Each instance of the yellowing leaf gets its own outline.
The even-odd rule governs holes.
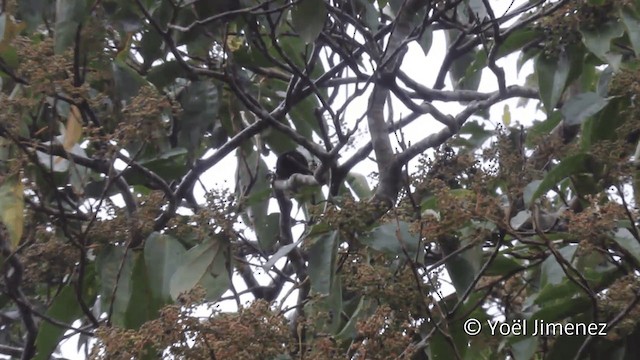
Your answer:
[[[502,119],[504,125],[508,127],[510,125],[511,121],[511,115],[510,110],[508,104],[505,104],[504,107]]]
[[[130,49],[133,39],[133,33],[131,32],[127,32],[125,36],[124,41],[121,48],[119,48],[117,53],[116,56],[116,60],[121,62],[124,63],[129,55]]]
[[[242,47],[244,43],[244,39],[241,37],[231,35],[227,37],[227,45],[231,52],[235,52],[236,51]]]
[[[63,146],[66,151],[70,151],[79,140],[82,134],[82,118],[81,114],[79,110],[75,105],[71,105],[69,113],[67,120],[66,129],[63,144]]]
[[[10,247],[12,250],[16,248],[20,241],[23,232],[24,222],[24,203],[23,192],[24,188],[18,176],[14,176],[5,179],[4,183],[0,187],[0,220],[6,227],[10,236]]]
[[[4,52],[10,43],[20,32],[26,28],[26,23],[22,22],[20,23],[16,23],[13,18],[6,13],[2,13],[4,14],[0,14],[0,52]]]

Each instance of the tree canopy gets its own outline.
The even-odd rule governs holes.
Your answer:
[[[94,359],[496,359],[637,359],[640,353],[640,232],[638,223],[640,134],[640,0],[530,0],[509,4],[488,0],[4,0],[0,5],[0,354],[23,359],[65,358],[77,339],[79,353]],[[307,158],[312,174],[292,171],[274,175],[275,158],[296,149]],[[206,173],[227,174],[234,186],[206,184]],[[372,174],[355,172],[354,167],[373,158],[376,169]],[[513,59],[526,82],[518,84],[505,58]],[[408,47],[421,48],[424,59],[407,59]],[[556,324],[555,333],[535,331],[540,324]],[[516,118],[515,103],[533,109]],[[421,72],[435,73],[434,82],[422,82]],[[235,169],[224,165],[228,158],[236,159]],[[220,305],[232,301],[235,311]],[[423,63],[408,69],[409,60]]]

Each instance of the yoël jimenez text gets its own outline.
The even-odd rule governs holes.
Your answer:
[[[492,335],[499,335],[506,336],[510,335],[521,336],[559,336],[563,335],[572,336],[606,336],[607,323],[563,323],[547,322],[541,319],[530,320],[524,319],[516,319],[510,322],[501,322],[493,320],[487,320],[490,331]]]

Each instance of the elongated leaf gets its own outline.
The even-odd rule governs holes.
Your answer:
[[[566,158],[550,171],[541,182],[531,197],[531,203],[550,190],[561,181],[569,176],[586,173],[593,174],[597,172],[597,163],[591,154],[581,153]]]
[[[627,34],[635,52],[636,56],[640,56],[640,20],[636,14],[629,10],[622,7],[620,11],[620,16],[624,25],[626,29]]]
[[[308,44],[313,43],[322,30],[327,16],[327,10],[324,1],[320,0],[306,0],[298,3],[293,9],[291,14],[294,27],[304,42]]]
[[[170,294],[175,301],[181,293],[188,291],[197,285],[203,286],[207,292],[207,299],[214,300],[218,299],[229,287],[229,275],[227,270],[228,252],[228,246],[218,239],[213,238],[206,241],[190,249],[182,258],[182,262],[172,277],[170,283]]]
[[[75,105],[71,105],[68,117],[67,119],[65,135],[64,139],[63,146],[66,151],[70,151],[78,142],[82,135],[82,116],[79,110]]]
[[[613,237],[614,241],[635,258],[640,265],[640,244],[637,239],[633,236],[629,230],[625,228],[621,228],[616,231]]]
[[[609,85],[613,76],[613,68],[609,66],[602,71],[598,80],[596,93],[600,96],[605,98],[608,94]]]
[[[10,45],[13,40],[27,25],[24,23],[15,22],[13,18],[9,16],[7,12],[5,12],[0,14],[0,53],[4,52],[10,48]]]
[[[117,101],[127,103],[139,93],[140,87],[149,83],[133,69],[123,60],[116,58],[112,63],[112,71],[114,83],[114,93]]]
[[[219,93],[217,85],[209,80],[199,80],[191,83],[179,94],[178,98],[183,110],[180,114],[177,120],[176,129],[178,132],[178,146],[188,149],[191,161],[201,153],[195,151],[199,148],[204,133],[211,131],[221,126],[218,120],[219,102]]]
[[[280,213],[272,213],[266,216],[263,221],[256,221],[254,229],[256,233],[257,238],[261,248],[267,250],[273,249],[277,242],[279,234],[279,227]]]
[[[77,302],[74,287],[67,285],[60,292],[53,301],[46,313],[48,317],[69,325],[75,320],[80,317],[82,312],[80,307]],[[56,349],[61,338],[68,329],[53,324],[47,321],[41,321],[36,340],[36,347],[38,350],[34,360],[48,360]]]
[[[522,264],[513,258],[502,254],[498,254],[489,266],[484,274],[487,276],[503,276],[519,269],[523,268]]]
[[[186,252],[183,246],[174,238],[168,235],[155,232],[149,236],[145,242],[144,253],[144,258],[146,266],[149,272],[149,282],[155,298],[162,300],[163,302],[167,302],[171,301],[170,283],[173,275],[181,263],[182,259]]]
[[[183,66],[182,66],[175,60],[171,60],[173,61],[168,61],[153,67],[147,74],[147,80],[153,84],[159,89],[162,89],[174,83],[175,79],[179,77],[187,77]],[[154,33],[153,31],[148,33]]]
[[[147,321],[156,318],[161,307],[165,302],[154,294],[155,292],[154,285],[151,281],[152,270],[147,265],[143,256],[137,256],[133,268],[131,275],[131,294],[125,314],[125,324],[127,328],[133,329],[137,329]]]
[[[336,260],[339,241],[340,238],[339,231],[334,230],[327,233],[322,234],[314,239],[312,244],[309,249],[309,253],[314,255],[309,258],[308,274],[311,280],[311,285],[314,290],[321,294],[329,294],[335,273]]]
[[[136,255],[131,251],[126,251],[125,246],[108,246],[99,253],[96,259],[97,267],[100,272],[99,274],[101,286],[100,292],[101,298],[107,309],[111,307],[110,305],[113,301],[113,311],[111,319],[114,325],[121,326],[125,326],[126,311],[128,307],[131,296],[132,288],[131,279]]]
[[[538,79],[539,91],[541,99],[548,114],[555,108],[564,91],[571,67],[569,59],[566,53],[562,52],[558,56],[551,58],[547,57],[543,54],[538,57],[535,62],[535,69]]]
[[[565,298],[552,304],[548,304],[532,315],[531,319],[528,323],[531,327],[527,332],[532,335],[533,332],[534,320],[543,320],[548,323],[561,321],[571,316],[582,313],[590,308],[592,303],[586,296],[577,296],[579,297]]]
[[[352,312],[348,313],[349,319],[344,325],[340,331],[336,336],[340,339],[351,339],[357,335],[357,322],[362,320],[363,316],[366,312],[367,308],[369,308],[370,304],[365,298],[361,296],[356,298],[352,300],[356,304],[355,308]]]
[[[556,258],[554,256],[550,256],[541,264],[541,283],[542,287],[549,285],[556,285],[561,283],[566,278],[566,274]],[[558,252],[565,260],[571,263],[576,250],[577,250],[577,245],[572,244],[559,249]]]
[[[372,196],[372,192],[367,180],[365,176],[361,174],[353,172],[350,172],[347,176],[346,180],[350,187],[355,193],[359,199],[366,199]]]
[[[470,90],[477,90],[481,79],[482,73],[481,71],[473,71],[474,67],[470,66],[476,61],[478,50],[473,49],[468,52],[456,58],[452,63],[449,73],[450,79],[455,89]],[[453,43],[460,33],[458,30],[445,30],[445,39],[448,46]]]
[[[54,48],[56,54],[60,54],[73,44],[78,27],[85,19],[87,13],[86,8],[87,0],[56,0],[56,17],[54,43],[55,43]]]
[[[43,20],[43,15],[47,9],[49,2],[48,0],[22,0],[17,2],[20,16],[21,19],[25,20],[28,25],[28,30],[34,30],[37,26],[41,24]]]
[[[420,240],[419,236],[412,234],[409,230],[409,223],[402,221],[397,223],[390,222],[374,228],[371,232],[361,237],[362,243],[376,250],[388,253],[395,256],[404,256],[403,248],[408,253],[412,260],[416,258],[416,253],[420,248]]]
[[[265,271],[270,270],[273,265],[280,259],[285,256],[286,256],[304,240],[302,236],[299,240],[293,243],[285,245],[280,247],[277,252],[272,255],[269,259],[262,267]]]
[[[472,283],[477,273],[480,269],[483,256],[481,246],[472,246],[472,247],[450,257],[444,265],[452,281],[454,287],[459,298],[461,297]],[[450,237],[440,242],[443,248],[445,255],[451,254],[459,248],[468,244],[468,241],[461,242],[458,238]]]
[[[7,229],[10,237],[10,247],[12,250],[17,248],[23,233],[24,225],[24,187],[18,175],[4,178],[4,182],[0,186],[0,220]]]
[[[524,338],[520,337],[512,337],[515,341],[511,345],[511,350],[513,354],[515,360],[533,359],[536,351],[537,351],[538,339],[537,337],[528,337]]]
[[[621,112],[629,106],[629,100],[624,97],[617,97],[611,98],[607,105],[596,115],[591,117],[585,121],[583,128],[581,139],[583,149],[589,150],[592,145],[603,140],[613,140],[618,136],[616,130],[629,117],[621,116]]]
[[[429,26],[427,27],[426,27],[422,35],[418,41],[418,43],[423,51],[424,55],[427,56],[432,45],[433,41],[433,27]]]
[[[604,98],[593,92],[589,92],[574,96],[565,103],[562,108],[561,111],[564,117],[565,123],[568,126],[580,124],[588,118],[594,115],[604,108],[608,103],[610,99]]]
[[[77,290],[74,285],[66,285],[60,291],[53,300],[46,311],[47,316],[60,322],[71,326],[74,321],[82,317],[83,313],[78,303]],[[49,360],[52,354],[57,348],[63,336],[69,329],[47,321],[41,321],[39,324],[38,334],[36,340],[36,347],[38,351],[34,359],[39,360]],[[87,263],[85,268],[82,298],[86,304],[95,304],[97,296],[97,279],[95,263]],[[0,306],[4,306],[3,300],[0,296]],[[94,310],[94,316],[97,317],[101,315]]]
[[[247,149],[239,148],[236,152],[237,165],[236,170],[236,195],[239,198],[246,196],[243,200],[246,206],[246,210],[242,214],[243,221],[254,229],[259,227],[258,223],[263,223],[267,220],[269,201],[271,190],[268,178],[268,168],[266,163],[255,149],[252,147]]]
[[[610,21],[604,24],[600,24],[594,28],[581,28],[580,30],[583,42],[590,51],[599,58],[611,65],[614,69],[618,70],[622,55],[610,52],[612,40],[621,37],[624,33],[623,25],[617,21]]]

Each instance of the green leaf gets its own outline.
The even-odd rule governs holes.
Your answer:
[[[23,234],[25,218],[24,213],[24,187],[18,175],[6,176],[0,186],[0,223],[4,224],[9,235],[9,249],[14,250],[17,248]]]
[[[261,248],[265,250],[270,250],[274,248],[278,240],[279,236],[279,227],[280,213],[272,213],[266,216],[263,221],[256,221],[254,226],[254,230],[256,234],[258,242]]]
[[[46,312],[47,318],[52,318],[60,322],[71,325],[77,319],[82,315],[82,311],[76,299],[76,292],[73,286],[67,285],[57,295]],[[48,360],[56,349],[61,338],[68,329],[51,323],[48,321],[42,321],[41,320],[35,345],[38,351],[33,360]]]
[[[518,341],[514,341],[511,345],[511,350],[513,354],[515,360],[526,360],[533,359],[536,351],[537,351],[538,339],[537,337],[526,337],[528,338],[513,337]]]
[[[497,53],[497,59],[521,50],[526,46],[530,44],[542,36],[540,31],[529,28],[522,28],[511,33],[511,34],[508,38],[504,39]]]
[[[360,200],[367,199],[372,196],[372,191],[365,176],[361,174],[353,172],[349,172],[347,175],[346,180],[349,186]]]
[[[144,251],[144,257],[146,268],[149,272],[149,282],[153,291],[154,298],[159,299],[165,303],[169,303],[171,299],[170,283],[173,275],[176,271],[181,263],[186,251],[178,240],[169,235],[154,232],[145,240]]]
[[[236,196],[242,200],[246,208],[241,214],[243,221],[253,229],[257,229],[260,226],[256,224],[266,222],[270,196],[272,192],[268,178],[268,168],[266,163],[255,149],[247,146],[247,147],[238,147],[236,154],[237,163],[236,172]]]
[[[54,50],[56,54],[60,54],[63,52],[74,43],[76,34],[78,27],[85,19],[87,15],[87,0],[56,0],[56,17],[54,39]]]
[[[542,36],[539,32],[528,28],[523,28],[514,32],[507,38],[503,40],[498,49],[494,60],[497,60],[522,49],[524,47]],[[488,55],[487,50],[483,49],[478,51],[474,60],[470,67],[466,71],[466,76],[469,77],[481,72],[488,66]]]
[[[300,2],[293,7],[291,14],[293,26],[306,44],[314,42],[322,30],[327,16],[327,10],[324,1],[320,0],[306,0]]]
[[[132,98],[138,95],[140,88],[149,83],[133,69],[123,61],[116,57],[112,63],[112,68],[114,84],[114,88],[115,100],[127,103],[129,103]]]
[[[567,298],[571,298],[576,295],[581,293],[583,290],[574,282],[565,277],[557,284],[548,284],[543,287],[538,293],[537,297],[535,298],[534,303],[538,305],[543,306],[548,303],[553,303],[560,300]],[[554,270],[563,270],[557,268]]]
[[[397,222],[390,222],[379,226],[375,228],[369,233],[362,236],[360,241],[364,244],[378,251],[388,253],[394,256],[405,257],[403,248],[411,258],[411,260],[415,260],[417,252],[421,249],[420,237],[410,232],[410,224],[403,221]]]
[[[533,202],[541,196],[545,194],[554,187],[561,181],[570,176],[580,174],[594,174],[598,172],[598,166],[595,159],[592,155],[585,153],[581,153],[576,155],[570,156],[564,159],[546,175],[533,194],[530,201]]]
[[[229,260],[228,245],[216,238],[211,238],[196,246],[189,250],[182,258],[180,265],[172,277],[170,283],[170,291],[172,299],[176,300],[181,293],[191,290],[197,285],[201,285],[207,292],[207,300],[217,300],[229,287],[229,276],[227,264]]]
[[[480,269],[483,256],[480,244],[469,248],[450,257],[445,264],[446,268],[459,299],[460,299],[468,288],[473,282],[477,273]],[[469,242],[465,239],[462,243],[457,238],[450,237],[441,241],[445,255],[449,255],[461,247],[465,246]]]
[[[638,264],[640,264],[640,243],[627,228],[620,228],[614,233],[613,238],[614,241],[631,255],[634,257]]]
[[[311,285],[314,290],[321,294],[329,294],[335,274],[336,260],[338,248],[340,241],[340,234],[338,230],[334,230],[320,235],[314,238],[310,238],[313,242],[309,248],[309,253],[314,255],[309,258],[308,274],[311,280]]]
[[[159,89],[162,89],[170,85],[174,84],[177,78],[181,77],[185,79],[187,75],[183,66],[182,66],[175,60],[171,60],[158,65],[151,68],[147,74],[147,80],[153,84]]]
[[[482,0],[465,0],[464,2],[468,5],[470,12],[475,15],[475,17],[481,21],[488,17],[487,9]]]
[[[458,57],[453,61],[449,71],[450,79],[455,90],[477,90],[481,79],[482,72],[478,71],[474,72],[472,65],[476,59],[478,50],[473,49]],[[460,33],[458,30],[445,30],[445,39],[448,47],[450,46]]]
[[[357,7],[359,16],[363,21],[366,27],[372,30],[377,30],[380,23],[379,18],[379,13],[378,11],[371,1],[367,0],[357,0]]]
[[[554,256],[550,255],[541,265],[541,285],[543,288],[547,285],[555,285],[559,284],[566,279],[566,275],[558,261]],[[572,244],[559,249],[558,252],[564,259],[570,263],[572,262],[577,246]]]
[[[537,120],[533,120],[533,124],[527,131],[527,135],[525,140],[525,144],[529,147],[537,146],[537,141],[541,139],[539,138],[548,134],[562,121],[562,115],[560,111],[554,111],[550,114],[547,114],[547,118],[541,121]]]
[[[150,158],[144,158],[138,161],[139,164],[144,166],[147,170],[151,171],[169,183],[174,180],[179,179],[184,176],[189,168],[187,164],[187,150],[183,148],[175,148],[159,154],[154,154],[158,157]],[[130,185],[148,185],[149,179],[146,174],[132,167],[128,167],[122,174]]]
[[[612,140],[617,138],[617,128],[629,117],[621,116],[621,112],[630,105],[627,98],[621,97],[616,98],[610,98],[609,104],[595,116],[590,117],[584,124],[581,139],[583,149],[589,150],[592,145],[603,140]]]
[[[548,115],[555,108],[564,91],[570,70],[570,62],[566,52],[561,52],[559,57],[550,58],[543,55],[538,56],[535,62],[535,69],[538,79],[540,97]]]
[[[268,261],[263,264],[262,267],[265,271],[269,271],[275,264],[278,260],[287,255],[301,243],[305,238],[302,236],[299,240],[293,243],[280,246],[278,250],[270,257]]]
[[[506,275],[513,272],[523,268],[523,265],[513,258],[509,256],[502,254],[498,254],[487,268],[484,274],[487,276],[499,276]]]
[[[127,251],[125,246],[107,246],[97,256],[96,262],[99,272],[101,287],[100,294],[102,302],[108,310],[113,302],[113,312],[111,318],[112,323],[117,326],[126,326],[126,313],[132,293],[132,286],[131,281],[134,264],[138,254],[134,254],[131,250]],[[114,295],[114,289],[116,290]]]
[[[350,300],[356,305],[352,311],[347,311],[343,310],[343,314],[347,315],[348,319],[342,328],[337,334],[336,337],[339,339],[353,339],[357,334],[357,323],[363,319],[364,315],[367,315],[368,310],[371,309],[371,305],[364,296],[359,296]]]
[[[38,26],[42,23],[44,14],[48,9],[50,2],[49,0],[22,0],[17,2],[18,4],[18,11],[20,18],[27,22],[29,31],[33,31]]]
[[[607,66],[600,74],[600,76],[598,80],[596,92],[599,96],[604,97],[608,96],[609,85],[613,76],[614,72],[612,66]]]
[[[576,297],[564,298],[554,303],[548,303],[543,307],[532,315],[528,324],[531,328],[528,327],[527,333],[532,334],[534,330],[533,327],[535,320],[543,320],[548,323],[561,321],[571,316],[582,313],[590,309],[592,304],[591,300],[587,297],[582,295]]]
[[[577,334],[568,335],[566,334],[554,336],[557,341],[552,345],[551,349],[545,359],[546,360],[566,360],[575,357],[578,351],[583,344],[587,336],[583,334]],[[605,357],[610,360],[613,359],[608,353]],[[587,323],[591,323],[593,321],[587,321]]]
[[[219,101],[219,93],[217,85],[209,80],[198,80],[190,83],[184,90],[179,93],[178,98],[183,110],[177,118],[176,129],[178,132],[178,146],[188,150],[190,160],[193,160],[202,154],[196,153],[206,132],[211,132],[222,124],[218,121]]]
[[[583,42],[589,51],[590,51],[600,59],[611,65],[614,69],[618,70],[622,55],[610,52],[611,44],[612,40],[623,36],[624,32],[624,28],[620,22],[613,20],[603,24],[599,24],[596,28],[581,28],[580,30]]]
[[[427,56],[432,45],[433,41],[433,26],[429,26],[424,29],[424,31],[422,35],[418,41],[418,43],[423,51],[424,55]]]
[[[291,110],[290,114],[290,118],[298,132],[307,138],[312,138],[313,134],[320,135],[320,129],[315,115],[315,110],[320,104],[315,96],[310,96],[296,104]],[[294,147],[290,146],[281,149],[277,147],[273,147],[271,148],[277,152],[289,150]],[[326,90],[321,89],[320,93],[327,98]],[[287,140],[292,141],[288,137]],[[274,144],[270,143],[270,147]]]
[[[453,321],[446,325],[448,338],[444,335],[442,331],[436,331],[430,340],[428,349],[429,353],[429,359],[438,360],[446,360],[456,358],[452,354],[458,353],[463,359],[468,348],[469,336],[464,331],[463,323],[462,319],[457,321]]]
[[[496,133],[494,131],[485,129],[484,124],[477,121],[467,121],[462,127],[459,132],[459,135],[450,141],[452,146],[458,146],[463,148],[462,150],[466,152],[472,152],[478,149],[490,138]],[[462,136],[460,135],[471,135],[469,136]]]
[[[630,41],[633,47],[633,49],[637,57],[640,57],[640,20],[636,14],[626,8],[620,8],[620,17],[625,27]]]
[[[103,0],[103,7],[109,18],[110,24],[122,34],[125,33],[132,33],[140,31],[144,24],[139,10],[135,2],[111,0]]]
[[[526,208],[528,209],[531,205],[535,191],[537,190],[542,182],[542,180],[535,180],[526,185],[523,191],[523,199],[525,207]]]
[[[526,63],[530,60],[537,57],[541,52],[541,50],[537,47],[533,47],[525,49],[521,52],[520,53],[516,62],[516,66],[517,74],[519,74],[523,67],[525,63]]]
[[[146,262],[144,256],[136,256],[135,262],[131,276],[131,294],[125,314],[125,327],[131,329],[137,329],[143,324],[148,321],[158,317],[160,309],[166,302],[154,295],[154,284],[150,281],[152,273],[151,269],[146,266]]]
[[[561,109],[561,112],[564,117],[565,125],[568,126],[581,124],[586,119],[594,115],[604,108],[608,103],[610,99],[604,98],[593,92],[587,92],[575,96],[566,101]]]

